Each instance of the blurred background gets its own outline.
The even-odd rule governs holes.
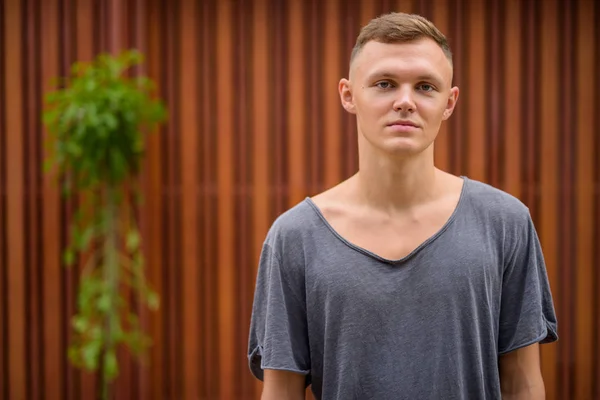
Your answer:
[[[67,270],[61,262],[75,200],[61,197],[53,179],[42,171],[44,129],[40,121],[43,94],[52,88],[51,78],[66,75],[73,61],[90,61],[97,53],[136,48],[147,57],[142,71],[156,81],[170,113],[168,124],[149,137],[141,181],[145,201],[138,211],[149,279],[162,300],[158,313],[139,307],[141,321],[155,342],[142,366],[124,349],[119,354],[121,372],[114,387],[116,399],[259,399],[260,385],[248,372],[246,352],[248,330],[258,256],[266,232],[277,215],[298,202],[352,175],[357,167],[356,131],[353,120],[340,106],[337,90],[338,79],[346,76],[349,56],[360,27],[373,17],[388,11],[416,12],[428,17],[448,36],[455,56],[455,82],[462,92],[454,115],[441,131],[435,150],[440,168],[494,185],[520,198],[530,208],[542,242],[559,320],[560,342],[542,347],[542,361],[548,399],[600,399],[600,133],[600,7],[591,0],[490,0],[366,0],[347,2],[340,0],[0,0],[0,399],[93,399],[98,377],[72,367],[65,354],[71,335],[69,320],[76,308],[77,281],[81,264]]]

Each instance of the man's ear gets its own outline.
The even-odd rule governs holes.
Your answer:
[[[338,88],[342,105],[345,110],[352,114],[356,114],[353,98],[352,90],[350,81],[344,78],[340,80]]]
[[[452,114],[458,100],[459,94],[459,88],[455,86],[450,90],[450,94],[448,98],[446,109],[444,111],[443,116],[443,120],[447,120]]]

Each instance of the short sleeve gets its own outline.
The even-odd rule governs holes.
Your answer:
[[[284,370],[306,375],[306,386],[310,385],[310,355],[308,342],[307,323],[303,277],[289,265],[282,265],[280,259],[269,245],[265,243],[260,258],[251,317],[248,352],[248,361],[251,372],[258,379],[263,380],[263,373],[264,369]]]
[[[536,343],[550,343],[558,340],[557,329],[557,323],[550,286],[544,259],[539,239],[529,212],[526,218],[514,231],[514,236],[510,241],[513,245],[513,251],[505,267],[502,286],[501,308],[500,315],[498,352],[502,354]]]

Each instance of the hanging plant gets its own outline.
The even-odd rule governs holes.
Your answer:
[[[149,78],[132,74],[129,68],[142,62],[142,55],[136,51],[126,51],[117,56],[102,53],[89,63],[74,63],[70,76],[63,80],[59,89],[46,95],[43,120],[48,132],[46,143],[48,154],[45,164],[46,171],[54,169],[63,184],[64,195],[77,197],[77,206],[70,229],[70,240],[64,255],[65,265],[72,265],[79,255],[83,266],[78,287],[76,313],[72,318],[73,339],[67,354],[74,365],[90,371],[100,370],[101,398],[108,398],[109,385],[118,375],[117,347],[123,345],[140,357],[150,344],[150,338],[143,332],[128,300],[122,296],[123,286],[130,286],[136,298],[152,310],[159,307],[159,296],[151,288],[145,276],[141,238],[133,212],[135,203],[141,199],[141,193],[137,180],[144,152],[145,136],[166,119],[167,113],[162,102],[153,96],[154,84]]]

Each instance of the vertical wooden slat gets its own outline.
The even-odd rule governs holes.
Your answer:
[[[292,206],[302,199],[306,192],[305,172],[307,168],[305,163],[306,151],[305,146],[306,138],[309,134],[306,116],[306,74],[305,35],[299,35],[295,33],[302,30],[303,22],[306,18],[304,3],[295,1],[289,3],[287,18],[289,22],[286,37],[288,41],[287,46],[288,70],[286,75],[290,77],[289,82],[287,115],[288,125],[287,133],[289,137],[288,161],[290,197],[288,206]]]
[[[278,84],[271,88],[269,123],[269,147],[273,155],[270,171],[270,180],[273,187],[271,202],[271,220],[275,218],[289,206],[285,201],[286,195],[284,188],[285,183],[288,178],[288,167],[285,161],[288,157],[288,152],[285,146],[288,139],[285,113],[287,101],[285,89]],[[286,43],[286,32],[288,20],[285,10],[293,4],[271,0],[268,7],[269,17],[272,22],[272,32],[270,36],[270,42],[273,54],[281,54],[285,51]],[[285,68],[285,57],[271,57],[269,61],[272,72],[272,79],[276,82],[288,80]],[[304,90],[310,90],[306,86]],[[307,137],[311,133],[307,131]]]
[[[560,114],[558,139],[560,151],[558,155],[560,193],[558,205],[560,212],[558,218],[558,230],[562,235],[558,255],[558,265],[575,265],[574,244],[578,234],[574,227],[576,221],[574,205],[574,187],[573,183],[575,162],[573,153],[576,135],[559,134],[568,131],[575,127],[575,98],[573,88],[576,84],[573,78],[573,52],[575,48],[573,44],[573,5],[560,1],[557,5],[558,24],[562,29],[558,44],[559,50],[559,94],[573,100],[568,102],[562,102],[557,98]],[[575,342],[575,303],[573,299],[575,291],[574,287],[576,270],[572,268],[559,268],[561,297],[572,300],[561,304],[562,323],[571,328],[571,333],[562,344],[564,365],[570,367],[564,369],[563,377],[562,398],[570,398],[574,396],[575,370],[571,366],[575,364],[574,356]]]
[[[173,192],[171,213],[171,219],[173,223],[173,245],[172,250],[173,254],[172,283],[173,296],[172,313],[174,317],[172,329],[174,343],[172,373],[173,397],[182,398],[183,394],[183,353],[184,349],[183,312],[183,271],[182,264],[183,256],[181,248],[182,242],[182,170],[181,141],[183,136],[180,115],[174,112],[174,125],[170,135],[173,139],[172,146],[173,179],[172,184]],[[174,111],[181,108],[180,104],[181,78],[177,72],[182,59],[181,43],[178,39],[178,33],[181,27],[181,17],[180,10],[184,1],[178,0],[170,3],[172,8],[169,14],[174,17],[170,20],[173,24],[169,44],[173,52],[172,64],[169,70],[170,87],[173,89],[171,106]]]
[[[211,355],[213,349],[205,345],[212,338],[210,333],[215,327],[208,321],[207,304],[206,300],[211,286],[207,281],[207,275],[211,269],[205,267],[207,258],[211,252],[206,246],[207,238],[206,231],[208,216],[206,210],[208,202],[206,178],[207,174],[206,140],[212,135],[206,134],[200,134],[197,140],[198,166],[198,183],[199,187],[198,220],[199,228],[198,232],[199,256],[199,279],[198,283],[200,292],[198,307],[200,312],[199,323],[203,333],[200,338],[199,349],[200,358],[199,371],[199,398],[209,398],[209,386],[207,377],[215,366],[208,368],[212,360]],[[205,2],[197,7],[195,17],[199,24],[199,36],[203,39],[197,40],[198,71],[197,82],[198,98],[197,111],[199,115],[199,128],[201,132],[208,132],[208,122],[211,114],[207,111],[210,103],[206,101],[208,88],[207,88],[209,64],[206,59],[206,54],[210,51],[205,44],[207,40],[205,19],[207,15]]]
[[[486,3],[485,11],[487,21],[484,25],[488,44],[485,45],[484,62],[487,73],[484,86],[490,88],[490,91],[485,91],[488,95],[486,106],[487,114],[485,132],[474,132],[475,135],[480,135],[487,138],[487,143],[483,144],[486,148],[488,154],[485,158],[487,177],[487,182],[496,187],[500,187],[502,171],[499,160],[504,152],[505,146],[505,142],[500,139],[500,133],[503,127],[504,121],[501,117],[501,113],[504,88],[503,83],[503,79],[504,71],[501,67],[501,45],[500,41],[501,35],[500,31],[502,12],[501,4],[499,0],[494,0]]]
[[[397,0],[394,2],[392,1],[390,5],[389,9],[384,12],[389,12],[396,11],[394,12],[415,13],[416,11],[416,0]],[[438,28],[440,28],[441,29],[439,25]]]
[[[27,306],[27,325],[28,337],[27,348],[29,397],[34,398],[40,398],[43,392],[42,383],[43,359],[42,355],[41,324],[41,275],[40,271],[41,257],[39,244],[41,243],[39,209],[40,211],[39,188],[40,161],[38,149],[40,148],[38,118],[25,118],[25,125],[27,132],[27,147],[25,155],[26,171],[26,194],[25,203],[27,207],[27,223],[25,237],[26,258]],[[39,61],[38,56],[40,48],[39,37],[39,16],[40,8],[37,1],[30,0],[25,3],[27,7],[26,20],[28,46],[26,55],[27,73],[25,81],[26,93],[26,114],[31,115],[39,115],[39,90],[38,73]]]
[[[443,122],[440,128],[440,131],[434,143],[435,165],[442,170],[447,171],[450,169],[449,151],[450,153],[449,142],[448,122]],[[448,6],[447,1],[441,1],[436,4],[433,13],[432,21],[447,38],[450,43],[452,42],[452,38],[448,36],[450,35],[448,24]],[[459,102],[456,107],[462,107],[461,98],[461,93],[459,87]],[[450,85],[454,86],[454,78]],[[452,51],[454,51],[451,44],[450,45]]]
[[[544,83],[558,80],[557,60],[558,56],[556,44],[558,38],[556,28],[556,1],[547,1],[542,8],[540,31],[541,44],[530,41],[528,51],[533,53],[534,47],[539,45],[541,49],[540,72],[540,78],[537,82],[541,83],[540,92],[540,115],[544,116],[540,121],[539,129],[543,134],[540,139],[540,153],[544,155],[544,160],[554,160],[546,163],[541,170],[541,178],[540,183],[541,195],[544,200],[540,204],[538,228],[540,232],[540,237],[546,260],[549,278],[551,282],[558,283],[558,279],[557,250],[559,246],[557,217],[559,212],[557,200],[558,193],[556,184],[559,173],[557,161],[558,153],[558,138],[559,114],[557,92],[555,87]],[[547,386],[549,399],[564,399],[564,392],[558,392],[565,371],[559,364],[544,362],[542,366],[543,375]],[[563,316],[558,305],[564,301],[558,285],[554,285],[553,292],[557,305],[557,309],[559,320]],[[554,358],[551,346],[542,347],[542,358],[545,360]],[[561,368],[560,377],[557,377],[555,368]],[[561,324],[562,334],[565,334],[564,325]],[[528,131],[526,135],[533,135],[534,131]],[[535,87],[529,87],[528,90],[535,91]],[[565,363],[564,368],[569,368]]]
[[[163,127],[148,138],[147,147],[147,155],[144,161],[146,176],[144,187],[145,200],[141,208],[147,235],[144,239],[145,257],[149,279],[161,298],[161,304],[158,311],[150,315],[150,330],[153,341],[150,356],[150,381],[152,398],[158,400],[164,398],[164,381],[167,376],[163,373],[165,360],[164,334],[163,327],[166,312],[162,279],[164,244],[163,232],[164,232],[163,220],[161,216],[164,201],[163,174],[164,159],[161,149]],[[148,74],[156,83],[159,94],[164,98],[165,89],[160,78],[162,74],[162,61],[164,57],[163,50],[160,45],[160,38],[165,28],[160,25],[160,10],[158,0],[152,0],[148,5],[147,30],[148,40]],[[171,111],[168,119],[172,118]]]
[[[340,61],[336,49],[340,42],[339,29],[336,23],[327,23],[324,18],[324,60],[323,83],[321,87],[324,104],[324,126],[321,133],[324,137],[324,150],[323,154],[326,159],[324,179],[324,185],[326,189],[337,184],[342,178],[340,169],[341,165],[340,159],[342,156],[340,139],[342,134],[340,123],[340,114],[343,110],[341,106],[337,88],[339,80]],[[339,0],[330,0],[325,3],[323,15],[335,15],[339,7]]]
[[[323,25],[321,21],[323,14],[321,10],[322,2],[312,1],[303,3],[305,10],[304,17],[305,35],[306,39],[305,46],[306,79],[313,84],[306,85],[307,91],[306,123],[307,131],[304,137],[308,139],[306,150],[306,168],[308,172],[308,185],[310,192],[314,194],[323,190],[323,179],[324,171],[327,167],[323,158],[323,142],[324,144],[322,121],[323,98],[322,91],[322,63],[318,60],[322,59],[322,51],[323,35],[321,31]]]
[[[184,323],[183,330],[185,346],[185,351],[183,371],[183,396],[186,400],[199,398],[199,341],[201,333],[198,317],[199,293],[197,287],[198,283],[199,255],[197,237],[198,228],[197,205],[198,193],[197,138],[200,133],[198,129],[199,122],[196,111],[197,95],[197,67],[198,63],[196,41],[199,36],[197,30],[195,2],[184,2],[180,9],[182,54],[186,54],[179,66],[179,74],[181,78],[181,90],[179,94],[181,107],[178,116],[181,121],[181,131],[187,133],[181,137],[180,147],[182,167],[182,247],[183,259],[182,265],[183,271]]]
[[[594,104],[594,89],[598,78],[594,72],[594,49],[590,42],[594,35],[594,3],[579,1],[577,5],[577,25],[576,48],[577,65],[576,72],[577,80],[576,93],[577,115],[576,123],[577,129],[577,146],[576,155],[577,183],[575,189],[577,205],[576,226],[577,233],[576,250],[577,279],[575,297],[576,311],[575,398],[578,399],[593,398],[593,353],[589,350],[594,347],[593,326],[594,318],[598,318],[593,309],[594,297],[598,295],[594,288],[594,280],[589,278],[594,275],[593,255],[594,221],[590,216],[594,214],[593,194],[594,182],[594,153],[597,137],[594,128],[594,117],[599,105]]]
[[[465,121],[469,115],[469,109],[468,78],[469,58],[465,56],[465,38],[467,37],[465,15],[460,2],[449,2],[449,25],[448,34],[451,39],[450,44],[455,55],[453,59],[454,65],[454,84],[460,88],[462,100],[460,98],[456,108],[452,116],[448,122],[449,157],[449,172],[461,175],[467,173],[465,151],[466,144],[465,137],[467,137],[468,127]]]
[[[58,322],[63,320],[62,305],[64,293],[61,282],[60,244],[57,230],[60,226],[59,213],[59,207],[60,201],[56,175],[53,171],[44,175],[42,184],[44,205],[42,219],[42,229],[44,238],[42,268],[42,291],[44,299],[43,306],[43,325],[44,375],[43,386],[46,399],[55,399],[64,398],[64,392],[63,379],[65,372],[62,368],[62,362],[63,357],[61,339],[66,328]],[[58,48],[59,44],[58,35],[59,30],[58,21],[58,0],[42,1],[41,39],[42,53],[42,88],[44,93],[57,88],[50,83],[58,74]],[[46,132],[44,128],[43,139],[46,140]]]
[[[218,87],[217,80],[217,61],[215,56],[217,43],[215,32],[217,23],[215,19],[217,5],[215,1],[202,3],[202,38],[200,42],[202,51],[202,117],[202,130],[211,134],[201,135],[202,173],[203,188],[202,205],[202,244],[203,252],[202,256],[203,274],[203,320],[202,325],[204,329],[203,348],[205,356],[203,367],[203,381],[205,385],[201,396],[208,398],[218,398],[220,369],[219,344],[220,340],[219,333],[221,329],[218,322],[218,267],[217,256],[218,252],[216,235],[217,229],[217,205],[218,201],[217,182],[217,142],[218,138],[217,131],[216,99]]]
[[[362,11],[362,7],[347,7],[342,3],[340,3],[340,13],[342,25],[341,29],[342,33],[341,43],[339,50],[340,57],[343,61],[341,67],[340,76],[349,79],[349,63],[352,50],[356,42],[356,36],[361,29],[360,20]],[[345,111],[342,111],[340,124],[342,132],[342,149],[344,156],[342,162],[342,167],[344,174],[344,178],[348,178],[356,173],[358,164],[358,151],[357,130],[356,121],[353,115]]]
[[[595,266],[593,282],[595,289],[594,316],[595,320],[593,324],[594,332],[593,340],[594,348],[592,351],[593,363],[595,371],[593,382],[594,386],[593,394],[595,398],[600,398],[600,317],[600,291],[596,289],[600,288],[600,255],[595,250],[590,263]],[[593,243],[595,249],[600,248],[600,190],[597,189],[600,187],[600,138],[596,135],[595,139],[594,156],[595,161],[594,166],[594,186],[596,189],[594,195],[594,211],[593,215],[594,235]],[[594,39],[590,44],[595,56],[594,61],[595,69],[600,63],[600,7],[594,6],[594,33],[592,37]],[[595,81],[593,102],[596,110],[600,107],[600,79],[596,78]],[[600,113],[594,112],[594,126],[600,126]]]
[[[25,301],[26,295],[24,262],[25,244],[24,229],[24,178],[23,170],[25,138],[23,130],[23,71],[22,58],[23,54],[22,19],[24,12],[21,1],[11,0],[5,3],[4,26],[5,30],[4,39],[5,55],[4,60],[4,86],[11,99],[6,105],[5,123],[6,135],[6,192],[7,255],[8,329],[9,398],[27,398],[26,341]]]
[[[485,95],[489,93],[480,89],[486,86],[486,70],[484,62],[485,58],[485,44],[487,40],[485,27],[487,6],[480,0],[468,1],[467,11],[468,15],[468,47],[466,51],[473,56],[468,57],[468,66],[461,66],[468,69],[469,75],[467,89],[465,95],[468,104],[469,114],[467,125],[468,133],[467,150],[469,155],[467,172],[472,179],[485,181],[487,177],[486,162],[487,144],[485,131],[486,127],[486,100]]]
[[[129,4],[131,8],[130,16],[132,25],[131,30],[132,34],[130,46],[139,50],[144,56],[144,63],[137,68],[137,72],[147,77],[149,72],[148,43],[147,26],[146,21],[148,9],[146,0],[131,0]],[[149,365],[152,361],[151,357],[145,355],[134,372],[133,384],[134,388],[132,397],[136,399],[151,399],[150,392]],[[139,316],[140,326],[146,334],[152,335],[149,322],[150,316],[146,305],[136,298],[134,302],[134,307]],[[143,218],[144,214],[139,204],[136,208],[136,219],[139,223],[140,232],[144,241],[148,239],[149,234],[147,221]],[[139,183],[143,196],[147,194],[148,171],[144,159],[142,162],[143,167],[140,172]],[[145,272],[147,276],[151,276],[151,272],[148,267],[148,257],[145,257]],[[143,254],[148,255],[145,241],[142,245]],[[149,139],[147,136],[145,144],[147,157],[147,147],[149,143]],[[150,284],[153,288],[156,283],[150,280]]]
[[[253,91],[253,127],[254,138],[252,151],[254,156],[253,171],[253,213],[254,239],[252,245],[253,251],[252,260],[254,261],[252,287],[253,288],[258,269],[258,262],[263,242],[269,228],[269,201],[268,158],[264,156],[265,149],[268,149],[268,118],[269,108],[268,91],[262,89],[268,86],[270,74],[267,59],[270,53],[268,43],[269,25],[267,9],[268,0],[258,0],[253,3],[254,7],[253,36]],[[290,93],[300,96],[303,92],[302,86],[298,84],[299,79],[291,79],[290,84]],[[302,123],[302,119],[294,120],[294,115],[303,115],[299,112],[291,112],[289,117],[291,132]],[[263,387],[257,379],[255,385],[254,398],[259,399]],[[302,47],[300,42],[292,54],[297,54]],[[297,196],[294,191],[294,185],[292,182],[292,199]],[[291,76],[303,76],[302,72],[296,73],[292,72]],[[303,64],[290,62],[290,66],[297,66]],[[297,147],[290,153],[290,157],[298,151]],[[297,102],[301,107],[304,103],[303,99]],[[301,35],[290,35],[289,38],[296,37],[301,37]],[[289,48],[294,48],[291,44]]]
[[[233,234],[233,190],[232,183],[233,179],[231,166],[233,161],[232,156],[232,123],[230,117],[234,104],[231,90],[226,90],[232,78],[232,39],[230,31],[233,8],[230,0],[218,1],[217,8],[217,64],[220,68],[217,72],[217,79],[218,87],[222,89],[218,91],[217,102],[218,128],[219,136],[217,154],[219,167],[217,172],[219,200],[218,209],[218,261],[219,267],[218,271],[219,337],[219,352],[220,356],[219,375],[219,396],[224,399],[233,397],[234,388],[230,380],[234,372],[234,362],[235,356],[232,351],[234,332],[234,303],[232,297],[234,282],[234,250],[231,245],[231,238]]]
[[[119,0],[107,0],[107,18],[105,22],[107,24],[108,46],[108,50],[114,54],[120,53],[124,48],[124,42],[123,7],[123,2]]]
[[[165,289],[163,296],[164,302],[166,322],[163,326],[165,333],[165,362],[163,366],[164,370],[165,388],[164,397],[175,398],[179,389],[177,371],[179,367],[177,362],[180,328],[177,324],[178,307],[177,272],[181,267],[178,263],[177,244],[178,231],[176,219],[179,199],[177,183],[178,151],[177,140],[180,133],[178,129],[178,113],[173,111],[167,125],[167,130],[163,138],[164,170],[164,183],[166,191],[165,202],[163,206],[163,217],[165,230],[163,234],[165,250],[162,269],[163,273],[162,285]],[[177,110],[178,104],[177,94],[178,86],[176,68],[177,45],[178,41],[176,35],[178,19],[176,12],[179,2],[165,2],[161,4],[162,22],[166,28],[161,41],[164,67],[162,77],[165,91],[164,95],[168,105],[173,110]]]
[[[521,124],[523,111],[522,94],[522,62],[514,62],[521,59],[522,34],[521,21],[522,16],[519,8],[520,0],[503,1],[504,11],[504,25],[498,28],[502,29],[503,37],[502,66],[505,75],[504,86],[505,93],[504,106],[504,114],[499,117],[503,119],[504,130],[500,133],[504,139],[505,152],[504,157],[501,161],[504,169],[504,190],[521,199],[521,177],[522,163],[521,146],[522,138],[526,133],[521,130]]]
[[[22,228],[24,240],[24,261],[22,268],[24,272],[25,306],[24,312],[25,322],[25,355],[27,360],[32,360],[32,352],[36,351],[35,334],[35,327],[36,323],[32,313],[35,307],[35,300],[36,294],[34,290],[36,275],[34,264],[36,256],[35,239],[35,220],[33,214],[35,214],[34,187],[31,180],[35,181],[35,128],[30,120],[25,118],[23,122],[24,145],[23,152],[23,184],[24,190],[23,194],[24,222]],[[23,52],[22,64],[24,68],[22,85],[23,95],[23,111],[27,114],[34,113],[35,104],[33,63],[35,47],[34,20],[35,13],[33,9],[34,5],[31,0],[22,1],[23,17],[23,43],[32,43]],[[31,397],[39,393],[39,389],[36,385],[35,373],[36,361],[30,362],[26,363],[26,376],[27,396]]]
[[[360,1],[360,12],[359,25],[355,34],[357,36],[358,36],[360,29],[370,22],[370,20],[376,17],[375,2],[371,1]]]
[[[252,80],[253,74],[252,68],[253,48],[253,28],[252,23],[254,10],[251,3],[238,0],[239,29],[236,33],[237,42],[241,44],[237,48],[237,64],[247,66],[238,70],[235,81],[239,89],[239,97],[246,106],[241,108],[240,117],[236,129],[239,133],[237,147],[239,162],[238,184],[240,188],[238,193],[237,212],[239,223],[235,238],[239,256],[244,260],[239,263],[236,284],[238,295],[236,307],[238,309],[236,319],[238,324],[237,331],[235,353],[236,375],[239,379],[235,394],[236,398],[247,398],[253,395],[253,385],[252,378],[248,372],[246,352],[251,316],[254,287],[254,277],[252,273],[255,263],[252,258],[254,254],[252,246],[254,231],[252,216],[253,198],[252,187],[253,175],[252,164],[255,160],[252,150],[253,141],[252,126],[254,117],[252,108],[253,90]]]
[[[523,114],[522,126],[523,150],[522,154],[523,164],[522,176],[523,184],[523,200],[531,208],[534,218],[539,214],[535,202],[537,149],[536,144],[538,116],[540,107],[539,98],[537,91],[540,73],[539,67],[541,50],[538,41],[539,22],[542,18],[538,13],[538,9],[535,2],[521,2],[521,8],[524,14],[522,26],[524,30],[524,37],[525,45],[523,46],[524,72],[523,82],[525,86],[524,102],[530,111]]]
[[[0,398],[4,399],[8,398],[8,394],[10,382],[8,360],[8,287],[7,276],[8,272],[7,249],[7,240],[8,234],[6,220],[6,183],[7,167],[6,156],[7,152],[6,143],[6,136],[7,136],[5,124],[6,104],[7,99],[4,75],[6,54],[4,45],[7,32],[4,26],[4,18],[0,18]],[[5,3],[3,1],[0,5],[0,15],[6,15]]]

